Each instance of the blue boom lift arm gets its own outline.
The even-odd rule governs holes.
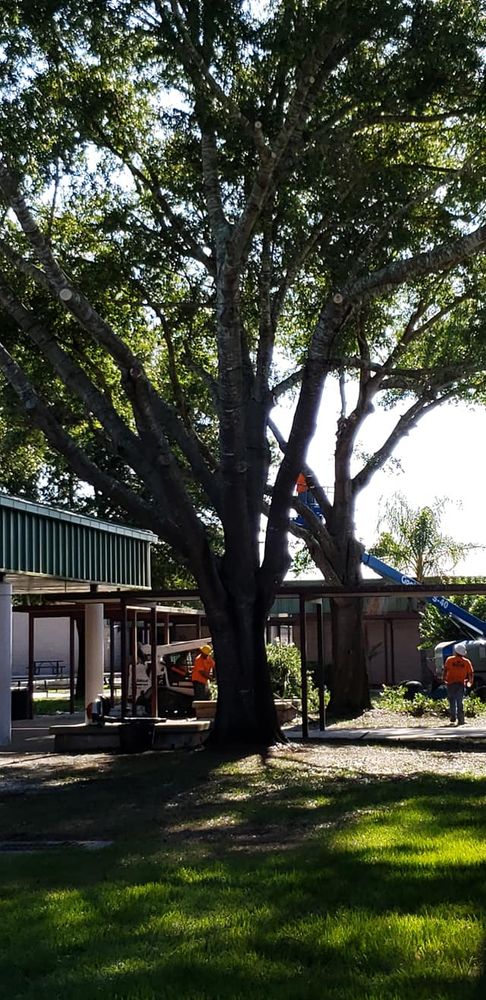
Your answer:
[[[426,602],[434,605],[441,612],[452,619],[464,628],[468,628],[478,635],[486,637],[486,622],[479,618],[442,596],[433,595],[425,598]],[[365,551],[360,560],[382,577],[389,578],[400,584],[412,586],[418,585],[418,581],[414,578],[401,573]],[[299,499],[310,507],[316,515],[323,517],[322,513],[317,502],[309,491],[300,494]],[[300,515],[293,519],[298,524],[305,527],[305,519]]]
[[[486,636],[486,622],[477,617],[449,600],[443,596],[434,595],[423,599],[428,603],[432,603],[443,614],[452,618],[460,625],[471,629],[476,633],[482,636]],[[393,580],[398,583],[409,586],[418,586],[418,581],[414,578],[401,573],[374,556],[366,552],[362,556],[362,562],[367,565],[379,575]]]

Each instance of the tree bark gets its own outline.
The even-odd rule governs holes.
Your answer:
[[[331,697],[328,710],[329,714],[341,717],[359,715],[370,706],[365,638],[364,633],[362,599],[354,597],[344,597],[331,600],[331,615],[333,662],[331,692]]]
[[[226,590],[226,606],[213,607],[206,604],[207,621],[213,644],[218,690],[218,702],[214,727],[208,742],[209,747],[248,746],[264,748],[286,740],[278,724],[265,645],[265,631],[266,609],[262,610],[262,602],[256,588],[253,594],[233,590],[232,580]]]

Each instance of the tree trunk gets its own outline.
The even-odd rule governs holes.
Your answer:
[[[330,714],[341,717],[349,716],[353,717],[370,707],[363,616],[362,599],[354,597],[344,597],[331,600],[331,613],[333,660],[331,697],[328,710]]]
[[[286,740],[278,724],[265,645],[265,629],[266,613],[262,615],[257,598],[251,604],[245,596],[245,600],[234,597],[228,601],[228,608],[213,610],[206,608],[208,625],[213,644],[217,675],[218,701],[215,722],[208,745],[214,747],[243,746],[265,748]]]

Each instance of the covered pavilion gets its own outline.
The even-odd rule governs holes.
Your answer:
[[[92,702],[103,687],[104,673],[104,600],[98,593],[100,587],[114,591],[114,600],[125,590],[139,593],[151,588],[150,547],[158,538],[152,532],[107,522],[1,494],[0,499],[0,745],[8,745],[11,740],[12,626],[12,596],[19,594],[46,595],[54,592],[68,601],[71,591],[84,598],[86,637],[86,704]],[[33,664],[29,663],[29,679],[33,674]]]
[[[368,579],[353,587],[340,587],[328,584],[322,579],[284,581],[277,592],[277,597],[286,598],[294,597],[298,599],[299,644],[301,659],[302,725],[302,737],[305,741],[309,735],[308,699],[308,610],[311,605],[316,616],[317,636],[317,673],[319,700],[319,731],[324,733],[326,729],[324,701],[324,691],[326,680],[324,672],[324,639],[323,600],[334,597],[385,597],[391,595],[405,595],[417,598],[426,598],[438,594],[486,594],[486,582],[459,583],[455,582],[411,585],[407,583],[396,583],[388,581]],[[119,595],[108,592],[98,596],[108,602],[118,596],[121,608],[122,620],[126,619],[127,609],[139,605],[149,607],[158,602],[175,602],[199,599],[199,591],[194,588],[153,589],[148,593],[142,594],[128,590]],[[87,600],[81,593],[71,593],[70,597],[73,602]],[[61,593],[49,595],[52,602],[63,601]]]

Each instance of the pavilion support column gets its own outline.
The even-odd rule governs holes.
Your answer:
[[[12,584],[1,581],[0,586],[0,746],[11,745],[11,693],[12,671]]]
[[[86,721],[90,718],[89,708],[99,694],[103,694],[104,680],[104,603],[90,603],[85,605],[85,662],[86,678],[85,691]]]

